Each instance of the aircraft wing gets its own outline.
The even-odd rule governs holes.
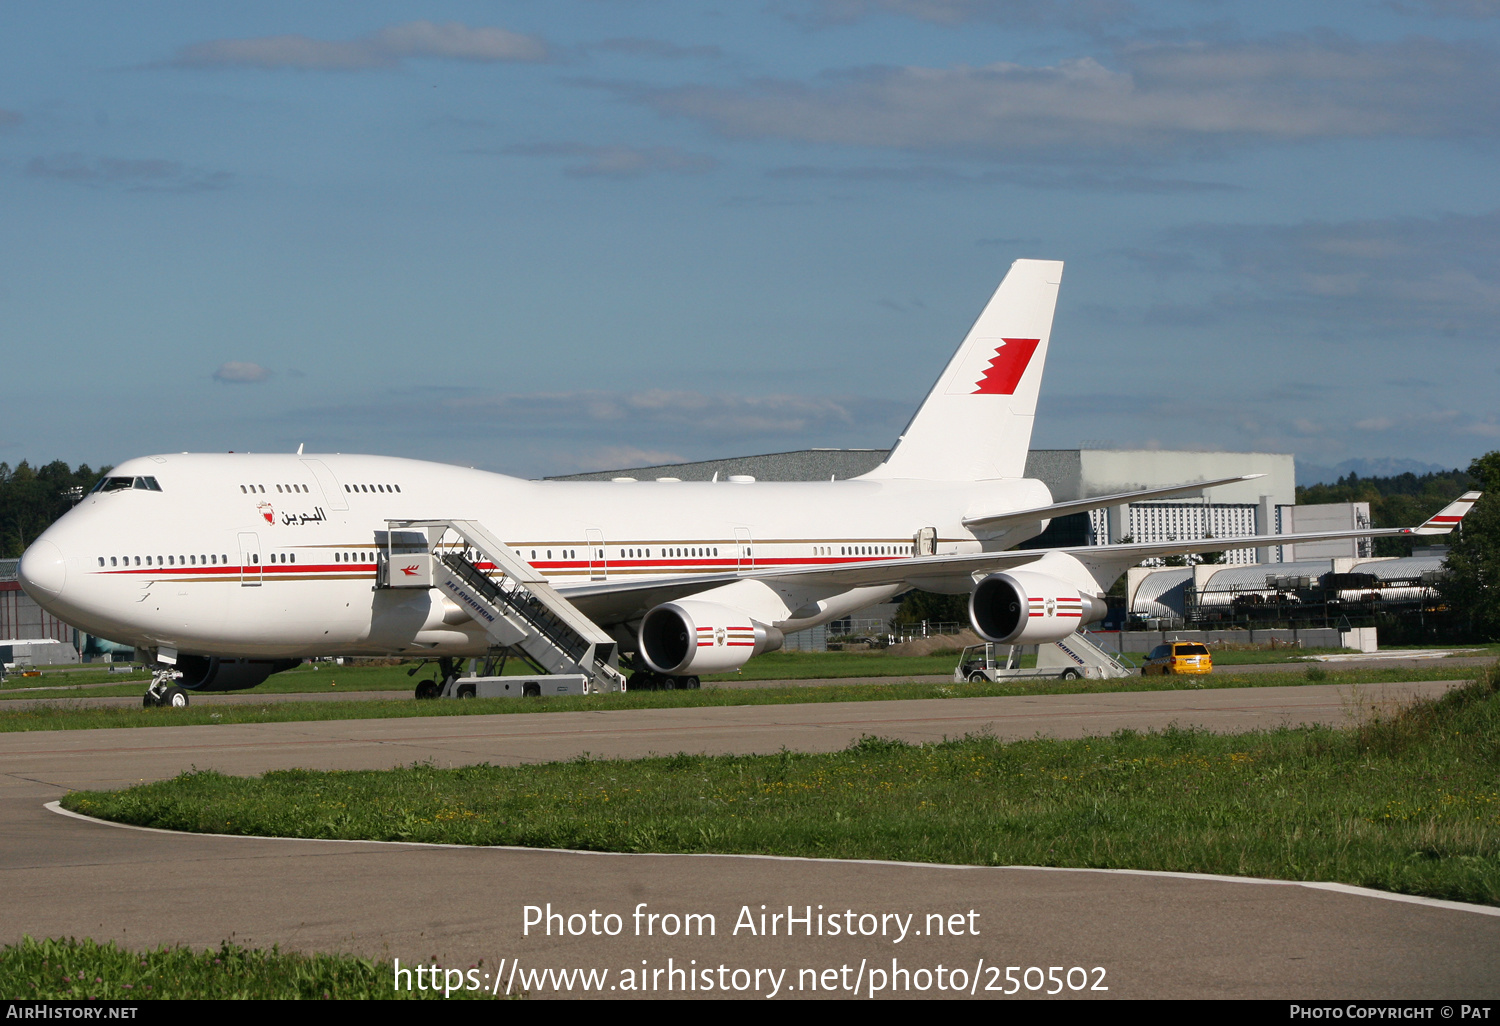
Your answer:
[[[974,580],[977,576],[1030,564],[1050,552],[1063,552],[1085,563],[1105,588],[1125,569],[1145,559],[1222,550],[1358,538],[1445,534],[1457,526],[1482,493],[1469,491],[1418,527],[1367,529],[1041,549],[1015,549],[987,552],[887,559],[819,568],[771,568],[628,583],[596,582],[558,588],[588,615],[611,623],[639,617],[656,604],[682,598],[742,579],[760,579],[772,584],[835,589],[900,584],[929,589]]]
[[[965,517],[961,523],[972,531],[988,533],[1082,512],[1152,499],[1173,497],[1200,491],[1208,488],[1254,480],[1267,475],[1261,474],[1249,475],[1099,496],[1000,514]]]

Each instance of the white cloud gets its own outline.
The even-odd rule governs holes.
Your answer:
[[[1014,184],[1036,189],[1059,190],[1090,190],[1153,194],[1239,191],[1239,187],[1216,182],[1174,179],[1121,172],[1113,169],[1066,170],[1051,166],[993,168],[978,172],[968,172],[924,163],[897,167],[863,165],[838,167],[797,165],[774,168],[766,172],[767,177],[775,179],[833,180],[843,182],[885,182],[930,184],[937,186],[991,186],[997,184]]]
[[[657,39],[633,37],[607,39],[584,48],[590,50],[617,53],[638,57],[667,60],[678,60],[694,58],[714,59],[723,56],[722,48],[712,45],[695,45],[685,46]]]
[[[605,177],[626,178],[661,172],[684,174],[703,173],[715,169],[719,163],[713,156],[692,153],[670,146],[639,147],[620,145],[591,145],[575,143],[540,143],[509,146],[497,151],[506,155],[567,158],[579,161],[566,169],[569,175],[584,177]]]
[[[1493,337],[1500,329],[1500,211],[1486,214],[1391,218],[1338,222],[1305,222],[1293,225],[1205,225],[1177,230],[1166,236],[1173,245],[1211,257],[1235,284],[1200,311],[1207,314],[1246,313],[1305,321],[1314,317],[1348,330],[1398,332],[1414,339],[1437,340],[1446,337]]]
[[[746,396],[675,390],[604,391],[590,390],[527,393],[487,393],[474,388],[455,395],[453,387],[417,387],[292,410],[278,417],[278,425],[300,437],[318,438],[325,451],[374,451],[442,458],[531,477],[801,449],[813,446],[889,446],[912,412],[908,402],[861,396],[793,395]],[[465,427],[455,436],[453,424]]]
[[[187,68],[235,67],[313,70],[366,70],[392,68],[411,57],[479,62],[536,62],[548,58],[548,48],[541,39],[493,27],[472,27],[456,22],[440,24],[423,20],[386,27],[371,35],[352,40],[320,40],[300,35],[287,35],[206,41],[183,47],[168,65]]]
[[[1475,422],[1456,429],[1461,433],[1474,435],[1486,438],[1500,437],[1500,425],[1492,420],[1480,422]]]
[[[555,464],[559,469],[587,472],[595,472],[601,469],[625,469],[688,462],[685,458],[677,452],[664,449],[647,449],[631,446],[613,446],[606,445],[582,449],[564,450],[554,455]]]
[[[175,161],[157,158],[137,159],[106,157],[90,157],[76,152],[45,157],[35,157],[26,164],[26,173],[30,176],[97,186],[118,186],[135,191],[196,192],[224,189],[233,183],[234,176],[228,172],[189,168]]]
[[[1125,18],[1135,11],[1135,5],[1124,0],[811,0],[798,10],[801,19],[825,24],[848,24],[879,14],[897,15],[943,25],[960,25],[979,21],[1021,26],[1063,25],[1082,28],[1094,28]]]
[[[704,122],[726,135],[902,150],[967,152],[1005,160],[1027,160],[1063,154],[1130,155],[1144,158],[1253,142],[1389,136],[1438,137],[1492,137],[1500,133],[1500,60],[1485,48],[1416,37],[1393,43],[1361,43],[1322,33],[1251,42],[1138,45],[1118,50],[1109,65],[1086,55],[1041,67],[1002,62],[978,67],[874,67],[831,73],[811,81],[771,80],[736,89],[695,85],[663,89],[617,86],[624,94],[664,112]]]
[[[859,400],[799,395],[774,395],[753,397],[664,390],[647,390],[632,392],[590,391],[462,396],[445,400],[443,404],[468,418],[479,416],[497,417],[513,423],[517,418],[537,423],[580,419],[597,423],[628,424],[632,430],[690,427],[696,432],[717,436],[752,435],[796,435],[826,426],[849,426],[864,413]]]
[[[1500,0],[1417,0],[1416,4],[1398,1],[1386,5],[1397,11],[1407,14],[1425,14],[1441,17],[1458,17],[1479,19],[1495,17],[1500,17]]]
[[[457,22],[438,24],[428,21],[416,21],[383,29],[372,38],[377,49],[399,57],[423,57],[484,62],[511,61],[538,61],[547,58],[547,46],[539,39],[494,27],[469,27]]]
[[[236,384],[259,383],[265,382],[271,377],[273,372],[253,362],[244,362],[230,361],[220,365],[212,376],[217,381]]]

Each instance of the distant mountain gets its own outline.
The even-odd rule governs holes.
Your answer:
[[[1414,460],[1393,458],[1365,459],[1361,458],[1344,461],[1332,467],[1321,466],[1297,462],[1296,467],[1296,486],[1306,487],[1318,484],[1334,484],[1341,478],[1353,473],[1361,478],[1378,477],[1390,477],[1409,472],[1417,476],[1454,469],[1446,466]]]

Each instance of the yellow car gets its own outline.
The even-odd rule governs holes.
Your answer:
[[[1212,659],[1209,651],[1204,645],[1197,643],[1175,642],[1158,646],[1150,652],[1141,670],[1142,675],[1193,674],[1206,674],[1212,672]]]

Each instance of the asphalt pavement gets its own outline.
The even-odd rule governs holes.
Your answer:
[[[0,884],[6,897],[1,941],[31,936],[87,936],[134,945],[243,943],[301,950],[333,950],[476,971],[471,980],[542,996],[583,994],[584,979],[555,973],[594,969],[603,996],[723,995],[768,996],[999,996],[1013,987],[1028,997],[1059,987],[1058,997],[1493,998],[1500,996],[1500,911],[1316,885],[1120,872],[962,867],[727,856],[637,855],[185,835],[120,827],[69,817],[45,807],[71,789],[122,786],[195,768],[254,774],[276,768],[384,768],[424,761],[452,765],[670,753],[839,749],[864,733],[922,741],[987,729],[1002,737],[1073,736],[1177,725],[1232,730],[1310,722],[1345,724],[1419,696],[1440,694],[1452,681],[1350,688],[1333,686],[792,705],[33,732],[0,734]],[[683,934],[688,914],[703,934]]]

